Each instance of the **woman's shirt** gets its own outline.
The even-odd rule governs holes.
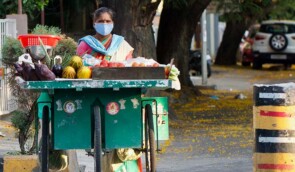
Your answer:
[[[116,62],[121,62],[130,58],[132,58],[132,54],[134,49],[126,42],[128,41],[123,40],[120,44],[115,52],[112,56],[107,56],[101,53],[94,51],[85,41],[81,41],[78,46],[77,51],[77,55],[82,56],[85,54],[89,54],[101,60],[105,59],[106,60]],[[106,40],[102,42],[101,42],[107,50],[111,44],[112,39],[109,40]]]

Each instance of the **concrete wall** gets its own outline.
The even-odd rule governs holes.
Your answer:
[[[9,15],[6,15],[6,18],[9,19],[15,19],[16,21],[16,25],[17,35],[23,34],[27,34],[28,32],[28,22],[27,15],[25,14],[13,14]]]
[[[0,19],[0,67],[2,71],[2,75],[0,78],[0,116],[4,114],[5,114],[9,113],[17,108],[17,105],[15,99],[11,94],[11,90],[8,83],[8,79],[5,75],[11,71],[8,67],[2,65],[1,61],[2,55],[2,46],[4,42],[5,38],[5,36],[9,36],[15,38],[17,37],[16,32],[16,20],[14,19]]]

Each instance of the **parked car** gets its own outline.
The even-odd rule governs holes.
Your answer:
[[[292,66],[290,65],[295,64],[295,21],[279,20],[270,20],[262,22],[259,30],[256,34],[254,39],[253,48],[254,59],[253,60],[253,69],[261,69],[263,64],[268,63],[279,63],[283,64],[286,68]]]
[[[202,52],[199,50],[192,50],[194,51],[190,51],[189,69],[189,74],[192,76],[201,76],[202,74]],[[211,75],[211,70],[212,60],[210,55],[208,53],[206,57],[207,63],[207,77],[209,78]]]

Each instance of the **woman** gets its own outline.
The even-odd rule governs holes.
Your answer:
[[[113,20],[114,16],[114,12],[110,9],[105,7],[101,7],[94,12],[93,19],[93,26],[96,32],[94,36],[89,35],[84,37],[79,40],[79,44],[77,50],[77,55],[82,56],[85,54],[89,54],[99,59],[103,60],[121,62],[130,58],[132,58],[133,49],[124,39],[124,37],[117,35],[111,33],[113,29],[114,24]]]

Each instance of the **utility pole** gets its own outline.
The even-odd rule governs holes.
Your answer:
[[[44,0],[42,2],[41,15],[41,25],[45,25],[45,18],[44,5]]]
[[[62,32],[65,32],[64,17],[64,11],[63,0],[60,0],[60,18],[61,16],[60,20],[61,18],[61,22],[60,25],[61,23],[61,28]]]
[[[202,57],[201,61],[202,67],[202,85],[207,85],[208,74],[207,69],[207,57],[206,59],[207,53],[207,37],[206,24],[207,26],[206,21],[206,11],[205,9],[201,17],[201,32],[202,38],[201,36],[202,44]]]
[[[22,14],[22,0],[18,0],[18,14]]]

